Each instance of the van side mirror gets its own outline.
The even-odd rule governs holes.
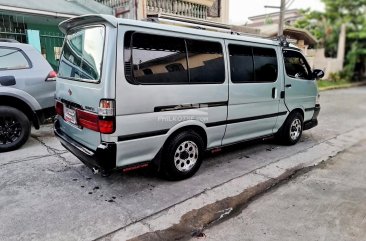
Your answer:
[[[325,74],[323,70],[318,69],[314,69],[313,73],[313,77],[318,80],[319,79],[323,78]]]

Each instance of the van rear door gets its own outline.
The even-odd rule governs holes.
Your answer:
[[[85,24],[78,25],[78,22],[85,23],[85,17],[71,19],[68,25],[74,27],[66,30],[66,35],[62,53],[60,60],[59,69],[56,87],[56,110],[58,114],[59,126],[60,130],[75,141],[92,150],[96,150],[101,141],[102,125],[100,104],[104,101],[109,101],[115,99],[115,76],[114,71],[106,71],[109,69],[114,69],[115,58],[109,56],[115,56],[115,41],[116,28],[97,18],[98,21]],[[111,131],[113,133],[113,122]]]

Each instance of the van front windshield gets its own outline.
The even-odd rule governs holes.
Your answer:
[[[90,82],[97,82],[100,80],[105,33],[105,28],[102,26],[97,26],[95,27],[83,28],[68,34],[65,38],[65,41],[60,60],[58,75],[58,77],[76,80],[80,80]]]

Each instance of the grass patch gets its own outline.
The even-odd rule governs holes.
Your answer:
[[[346,85],[348,85],[352,83],[351,81],[343,80],[332,81],[328,80],[318,80],[317,82],[318,86],[320,89],[336,87]]]

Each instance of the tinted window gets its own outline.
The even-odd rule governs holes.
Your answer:
[[[134,80],[138,83],[147,84],[161,84],[184,83],[188,83],[187,63],[185,45],[184,39],[146,34],[138,33],[132,33],[132,60],[128,61],[128,57],[126,55],[125,60],[127,65],[132,62],[132,67],[131,65]],[[130,54],[127,50],[124,54]],[[126,44],[129,41],[125,41]]]
[[[4,70],[9,69],[21,69],[28,68],[30,67],[29,63],[23,54],[21,50],[13,48],[0,48],[0,69]]]
[[[222,45],[216,42],[201,41],[191,40],[187,40],[188,59],[190,75],[190,83],[223,83],[225,80],[225,68],[223,56]]]
[[[96,27],[79,30],[71,33],[66,36],[62,54],[60,60],[59,71],[58,75],[61,77],[94,81],[98,81],[100,78],[104,43],[105,33],[105,29],[102,27]]]
[[[258,82],[275,82],[277,79],[278,67],[276,53],[274,49],[264,48],[260,48],[254,47],[253,50],[254,65],[255,71],[255,81]]]
[[[229,45],[230,62],[231,76],[231,81],[234,83],[253,82],[254,80],[253,69],[253,60],[252,49],[251,47],[236,45]]]
[[[311,71],[309,66],[305,59],[299,52],[287,50],[283,52],[284,57],[285,67],[287,75],[294,78],[305,79],[311,79]]]

